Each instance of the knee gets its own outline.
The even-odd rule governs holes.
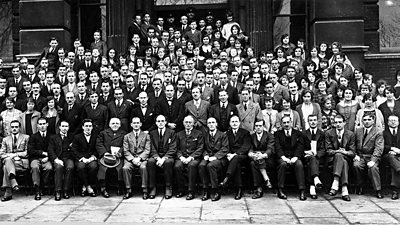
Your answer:
[[[295,163],[295,167],[297,168],[301,168],[302,169],[303,168],[303,164],[301,160],[297,160]]]
[[[370,171],[375,171],[373,172],[379,171],[379,168],[376,162],[372,167],[369,168]]]
[[[334,159],[337,160],[343,160],[344,158],[342,154],[337,153],[336,155],[335,153]]]
[[[284,161],[283,160],[279,162],[278,168],[287,167],[288,164]]]
[[[147,167],[145,163],[142,163],[139,168],[140,168],[141,171],[146,171],[147,169]]]

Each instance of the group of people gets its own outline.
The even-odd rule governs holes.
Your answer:
[[[335,196],[340,191],[343,200],[349,201],[349,170],[354,167],[356,194],[363,194],[365,171],[369,176],[377,198],[383,198],[380,172],[382,161],[390,165],[392,172],[392,199],[397,199],[400,186],[400,136],[398,132],[400,112],[400,73],[396,74],[396,86],[389,86],[385,80],[373,81],[373,76],[354,66],[342,50],[340,42],[324,43],[308,48],[304,39],[299,39],[296,44],[290,43],[290,35],[282,35],[281,42],[273,51],[256,52],[231,12],[227,12],[225,25],[221,20],[214,21],[212,14],[203,19],[196,19],[189,10],[176,25],[173,15],[169,15],[165,24],[163,17],[158,17],[154,25],[150,13],[136,14],[129,28],[129,44],[126,54],[119,54],[102,40],[99,31],[94,32],[94,41],[87,50],[77,39],[71,52],[59,46],[56,38],[52,38],[35,65],[23,57],[8,76],[0,69],[1,126],[2,142],[0,152],[5,192],[2,201],[12,200],[12,192],[19,189],[17,171],[31,171],[36,200],[40,200],[45,187],[54,187],[55,200],[70,199],[71,183],[75,182],[81,189],[81,195],[110,197],[108,186],[116,183],[124,189],[123,199],[132,197],[132,177],[136,170],[140,174],[143,199],[155,198],[161,181],[157,181],[157,174],[163,173],[164,195],[166,199],[186,196],[187,200],[194,199],[197,187],[202,189],[201,200],[219,201],[222,189],[233,183],[236,190],[234,199],[242,199],[242,169],[250,167],[254,190],[252,198],[262,198],[265,188],[276,188],[278,198],[285,199],[286,170],[293,169],[299,190],[299,200],[318,198],[317,189],[330,185],[330,195]],[[332,174],[333,180],[320,179],[320,167]]]

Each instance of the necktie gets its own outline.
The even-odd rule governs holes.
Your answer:
[[[339,143],[341,146],[342,139],[342,137],[339,131],[338,134],[337,133]]]
[[[316,135],[314,130],[311,131],[312,136],[311,134],[311,140],[315,140],[316,139]]]
[[[368,130],[365,130],[363,138],[363,145],[365,142],[365,140],[368,134]]]
[[[271,132],[272,125],[272,121],[271,114],[270,112],[267,112],[268,117],[269,121],[268,119],[269,123],[268,132]]]
[[[71,105],[69,106],[68,107],[68,111],[71,111],[72,107]]]
[[[187,130],[186,133],[187,137],[188,136],[190,135],[190,131]]]
[[[93,110],[95,110],[96,106],[97,105],[92,105]]]
[[[15,135],[13,135],[13,149],[16,149],[17,148],[16,143],[17,145],[17,136]]]
[[[92,90],[96,90],[96,85],[94,83],[92,86]]]
[[[295,102],[295,95],[292,95],[292,102]]]
[[[44,140],[45,136],[45,133],[42,133],[42,137]]]
[[[210,133],[210,142],[213,143],[214,143],[214,133]]]
[[[244,106],[244,110],[247,111],[247,104],[245,102]]]
[[[396,130],[394,128],[392,131],[392,135],[395,136],[397,136]]]
[[[159,134],[161,140],[163,137],[162,133],[162,129],[159,129]]]
[[[286,136],[289,137],[290,135],[289,130],[286,131]]]

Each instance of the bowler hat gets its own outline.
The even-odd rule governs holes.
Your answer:
[[[109,168],[113,168],[118,166],[120,163],[120,159],[118,158],[114,155],[110,153],[105,153],[103,157],[100,159],[100,163],[104,166]]]

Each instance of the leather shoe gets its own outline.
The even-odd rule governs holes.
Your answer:
[[[89,192],[88,195],[91,197],[96,197],[96,195],[94,191],[93,192]]]
[[[234,198],[235,200],[239,200],[242,198],[243,192],[242,194],[242,189],[240,188],[239,187]]]
[[[363,195],[364,194],[363,189],[363,187],[359,186],[357,189],[356,194],[359,195]]]
[[[166,186],[165,195],[165,199],[170,199],[172,196],[172,189],[169,185],[167,188]]]
[[[282,189],[278,189],[278,195],[277,193],[278,198],[283,199],[287,199],[287,197],[285,193],[284,193]]]
[[[305,191],[303,190],[301,190],[299,195],[299,199],[302,201],[305,201],[307,198],[305,194]]]
[[[399,199],[399,195],[397,191],[393,191],[392,194],[391,200],[392,198],[392,200],[396,200]]]
[[[318,183],[314,186],[318,189],[321,189],[323,187],[322,183]]]
[[[69,193],[66,191],[65,191],[63,195],[64,200],[65,199],[69,199],[70,197]]]
[[[126,199],[130,199],[128,198],[132,197],[132,193],[130,192],[126,192],[124,196],[123,197],[124,201]]]
[[[265,185],[267,189],[272,189],[272,185],[270,181],[271,180],[267,180]]]
[[[310,195],[311,199],[318,199],[318,196],[316,195]]]
[[[156,187],[153,187],[150,192],[149,197],[150,199],[154,199],[156,195]]]
[[[5,196],[2,198],[1,199],[2,202],[8,201],[12,199],[12,195],[8,196]]]
[[[346,196],[342,196],[342,199],[345,201],[351,201],[351,200],[349,195],[344,195]]]
[[[55,201],[60,201],[61,199],[61,193],[58,191],[56,191],[55,196]]]
[[[194,198],[194,194],[191,192],[189,192],[186,198],[186,200],[193,200]]]
[[[210,195],[208,191],[204,190],[203,193],[203,195],[201,199],[203,201],[207,201],[210,197]]]
[[[106,191],[108,190],[103,190],[102,192],[102,196],[105,198],[109,198],[110,196],[108,192]]]
[[[257,199],[262,197],[263,196],[263,192],[258,190],[256,191],[255,192],[252,196],[252,199]]]
[[[41,193],[40,192],[36,192],[34,199],[37,200],[41,200]]]
[[[217,190],[211,199],[211,201],[217,201],[221,199],[221,196],[219,192]]]
[[[176,194],[175,198],[176,196],[176,198],[180,198],[184,196],[184,193],[182,192],[178,192],[180,193]]]
[[[224,179],[220,184],[221,187],[226,187],[228,182],[228,177],[225,177]]]
[[[377,191],[376,194],[376,196],[378,199],[382,199],[383,197],[383,196],[381,191]]]
[[[81,195],[81,197],[85,197],[86,195],[86,190],[82,190]]]
[[[20,189],[18,185],[16,185],[12,187],[13,191],[19,191]]]
[[[333,189],[331,189],[329,193],[330,196],[335,196],[337,194],[337,190]]]
[[[146,192],[144,192],[142,198],[143,200],[147,200],[149,197],[148,193]]]

